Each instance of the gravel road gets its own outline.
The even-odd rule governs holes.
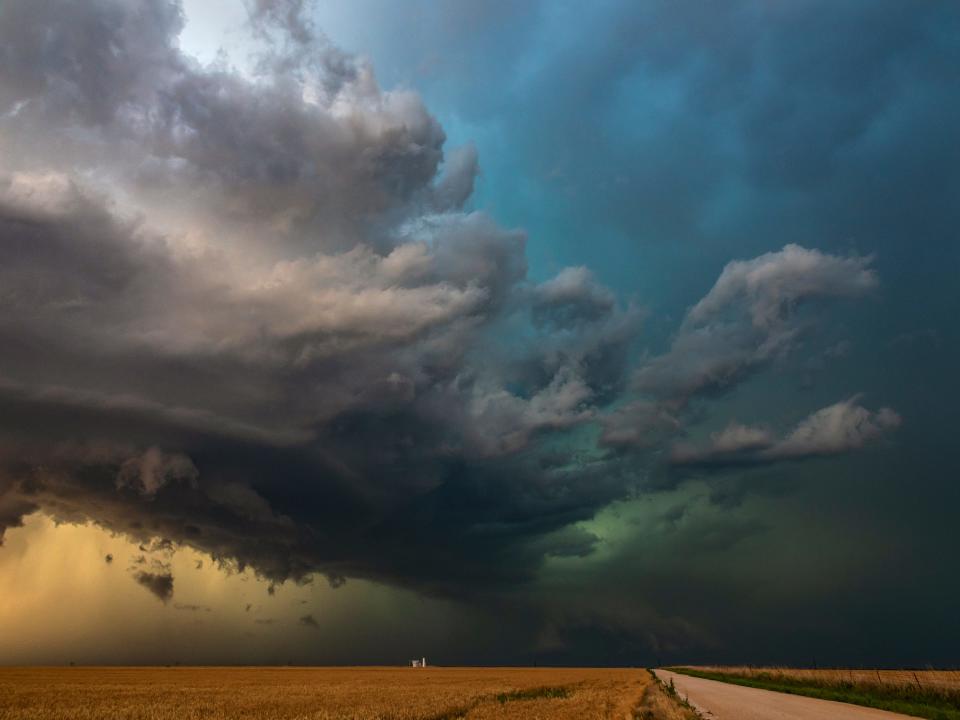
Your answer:
[[[655,674],[668,684],[671,678],[680,695],[687,698],[707,720],[903,720],[911,716],[848,704],[752,688],[721,682],[691,677],[658,669]]]

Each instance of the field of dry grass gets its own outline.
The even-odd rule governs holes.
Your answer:
[[[630,719],[651,679],[647,671],[636,669],[488,668],[181,668],[0,668],[0,720],[287,720],[455,720],[484,720],[499,718],[523,720]]]
[[[863,705],[933,720],[960,720],[960,670],[864,669],[804,669],[779,667],[723,666],[685,666],[671,669],[696,676],[783,692]]]
[[[960,670],[914,670],[892,669],[803,669],[778,667],[722,666],[697,666],[693,669],[709,672],[716,672],[750,678],[765,676],[776,679],[786,679],[838,685],[843,684],[873,686],[911,687],[919,689],[955,692],[960,697]]]

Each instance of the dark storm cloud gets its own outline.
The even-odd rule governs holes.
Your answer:
[[[92,3],[5,3],[0,31],[0,66],[4,69],[0,87],[0,111],[5,113],[31,103],[37,115],[58,122],[78,122],[84,124],[111,123],[125,103],[154,91],[153,79],[171,69],[170,38],[182,27],[182,12],[178,5],[171,3],[142,3],[126,7],[113,3],[96,0]],[[133,53],[137,59],[130,63]]]
[[[956,72],[960,15],[955,4],[812,0],[794,3],[606,2],[591,3],[453,4],[437,13],[366,0],[339,7],[362,6],[360,40],[384,56],[381,69],[424,89],[433,106],[467,135],[476,131],[485,171],[479,201],[531,229],[529,250],[538,270],[553,263],[589,266],[596,276],[653,304],[643,336],[651,360],[628,374],[639,383],[598,415],[604,445],[631,457],[633,471],[668,457],[677,442],[703,450],[735,420],[745,421],[741,453],[755,457],[764,442],[779,443],[813,413],[861,390],[869,417],[888,404],[905,419],[897,432],[866,439],[863,453],[850,443],[806,444],[804,449],[850,448],[816,461],[674,467],[684,479],[670,505],[685,509],[675,523],[639,520],[620,558],[586,580],[582,612],[560,611],[543,643],[571,662],[612,657],[628,638],[676,652],[675,661],[690,662],[690,648],[719,660],[823,661],[826,647],[839,662],[954,662],[957,637],[949,608],[958,586],[939,558],[957,544],[949,509],[956,506],[958,465],[952,430],[958,386],[955,276],[958,268],[960,79]],[[730,260],[759,257],[790,244],[818,248],[824,256],[865,261],[880,283],[873,291],[860,286],[856,304],[809,296],[768,328],[755,326],[741,295],[730,317],[704,319],[684,330],[675,323],[705,294]],[[697,512],[690,490],[703,478],[708,508]],[[564,577],[557,604],[572,605],[574,579]],[[543,468],[562,467],[564,460],[545,450],[539,461]],[[539,362],[522,365],[524,378],[538,378]],[[851,350],[842,357],[826,352],[844,340]]]
[[[482,581],[526,577],[549,546],[516,553],[514,564],[498,569],[505,552],[582,517],[620,492],[623,480],[592,481],[598,468],[542,468],[534,456],[536,439],[588,422],[624,370],[622,356],[635,326],[610,293],[577,272],[537,290],[535,315],[565,313],[561,321],[534,325],[541,349],[517,355],[492,326],[529,317],[522,234],[502,229],[483,215],[460,213],[476,172],[476,153],[468,148],[441,167],[443,132],[413,94],[384,93],[364,67],[335,88],[293,83],[267,68],[257,81],[191,64],[171,44],[180,16],[175,7],[152,8],[102,1],[87,6],[88,22],[117,34],[104,42],[125,52],[126,85],[108,78],[119,69],[85,44],[85,38],[24,5],[9,17],[50,27],[64,58],[35,58],[11,36],[6,52],[44,70],[28,84],[11,74],[2,77],[7,137],[37,143],[39,134],[60,138],[68,149],[64,160],[23,153],[9,161],[2,187],[6,298],[3,333],[18,340],[7,360],[0,393],[18,417],[4,452],[15,488],[3,496],[14,512],[39,506],[65,519],[80,519],[97,507],[95,521],[144,540],[161,535],[281,580],[322,570],[335,583],[352,574],[441,587],[463,562]],[[80,111],[93,102],[77,68],[110,82],[113,105],[99,113]],[[169,16],[166,39],[141,43],[143,14]],[[444,548],[431,548],[430,530],[449,534]],[[47,92],[47,84],[68,84],[62,99]],[[131,180],[129,194],[115,194],[114,180]],[[284,20],[264,6],[265,19]]]
[[[567,268],[538,285],[526,280],[525,234],[503,228],[482,212],[465,212],[479,168],[474,147],[445,153],[445,132],[412,91],[383,91],[366,63],[335,50],[309,25],[300,2],[251,2],[251,20],[264,47],[254,78],[218,65],[201,67],[176,49],[182,14],[177,4],[161,0],[32,3],[8,0],[0,17],[0,335],[0,532],[38,508],[68,523],[90,520],[143,542],[145,553],[169,554],[174,545],[189,545],[232,567],[249,567],[275,583],[323,572],[334,586],[353,576],[476,599],[532,580],[547,558],[587,558],[599,544],[598,535],[570,526],[642,488],[645,462],[657,463],[707,403],[796,348],[812,304],[866,296],[880,284],[869,256],[807,249],[795,244],[727,264],[714,286],[687,314],[664,353],[631,361],[643,313],[605,287],[584,267]],[[874,414],[850,403],[812,416],[780,441],[745,427],[691,453],[703,463],[722,452],[795,458],[857,449],[894,426],[892,410]],[[133,577],[165,602],[173,595],[173,575],[144,558]],[[606,629],[639,628],[637,618],[617,617]]]
[[[310,613],[299,618],[298,623],[303,626],[313,629],[319,629],[319,625],[316,620]]]
[[[146,571],[139,571],[134,575],[134,579],[158,598],[165,603],[172,599],[174,588],[174,578],[169,572],[157,573]]]
[[[709,293],[690,309],[668,352],[638,370],[633,380],[639,390],[684,404],[693,396],[722,390],[739,382],[759,365],[789,350],[798,335],[797,309],[803,304],[822,298],[858,297],[876,288],[878,281],[868,258],[834,256],[789,244],[778,252],[771,252],[749,261],[735,261],[728,264]]]
[[[632,385],[642,398],[623,405],[604,417],[601,444],[615,448],[648,448],[683,430],[692,403],[727,393],[765,365],[794,351],[807,321],[802,311],[804,305],[830,298],[854,298],[874,291],[879,283],[869,257],[841,257],[790,245],[777,252],[769,252],[750,261],[730,261],[710,291],[690,308],[665,354],[647,359],[633,374]],[[674,449],[673,464],[682,464],[688,459],[706,460],[727,454],[735,458],[745,451],[764,450],[753,458],[770,460],[826,453],[826,447],[838,452],[858,448],[877,434],[865,433],[857,439],[839,437],[849,428],[856,434],[859,421],[869,422],[867,411],[848,402],[822,410],[795,431],[809,437],[807,442],[791,442],[774,448],[772,439],[758,429],[734,426],[714,437],[712,450]],[[824,424],[829,425],[822,433],[815,432]]]
[[[852,398],[814,412],[782,438],[778,438],[767,429],[732,423],[721,431],[711,435],[709,443],[704,447],[679,442],[672,448],[670,461],[675,465],[710,467],[761,464],[833,455],[857,449],[899,426],[902,419],[888,407],[872,412],[856,403],[857,398]]]
[[[836,208],[838,199],[881,197],[897,173],[874,185],[867,182],[871,173],[895,167],[911,174],[927,162],[936,177],[954,185],[956,176],[940,172],[955,154],[948,141],[958,110],[956,78],[944,70],[956,59],[955,32],[956,9],[948,4],[909,5],[888,1],[869,4],[816,1],[775,5],[753,2],[725,3],[704,8],[701,2],[608,3],[577,17],[576,33],[542,40],[535,74],[522,76],[517,93],[533,92],[538,111],[524,116],[527,122],[511,132],[511,143],[522,132],[528,163],[545,174],[554,168],[553,188],[588,195],[581,204],[617,223],[632,236],[665,243],[723,236],[746,228],[733,224],[741,211],[756,224],[782,209],[798,221],[795,229],[783,228],[795,238],[844,214],[862,214],[864,207]],[[618,135],[617,143],[568,142],[582,135],[577,128],[599,126]],[[931,176],[922,183],[941,199],[943,191]],[[817,209],[821,217],[805,219],[799,214]],[[909,147],[923,158],[899,157]],[[905,204],[891,211],[910,212]],[[713,252],[700,241],[698,250]],[[503,71],[495,64],[488,73]]]
[[[309,43],[314,37],[314,30],[309,19],[305,13],[306,8],[304,0],[254,0],[248,3],[249,11],[254,22],[264,22],[278,26],[286,30],[292,39],[300,43]]]
[[[568,268],[552,279],[543,283],[536,288],[532,308],[534,322],[541,325],[552,324],[560,327],[598,320],[612,314],[616,307],[616,300],[611,292],[594,281],[588,268],[582,267],[577,268]]]

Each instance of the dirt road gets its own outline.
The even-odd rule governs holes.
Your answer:
[[[707,720],[904,720],[910,716],[848,704],[752,688],[716,681],[696,678],[658,669],[655,674],[668,684],[671,678],[680,695],[687,698]]]

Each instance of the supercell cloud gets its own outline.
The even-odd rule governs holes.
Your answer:
[[[473,145],[450,147],[442,126],[414,90],[381,88],[369,62],[337,49],[314,27],[303,3],[257,1],[248,10],[258,53],[250,71],[221,60],[205,65],[178,49],[184,11],[171,0],[5,1],[0,12],[0,390],[0,536],[37,510],[65,522],[91,522],[139,541],[191,546],[230,567],[251,568],[272,583],[324,574],[333,586],[361,577],[448,597],[498,597],[532,582],[549,558],[590,557],[599,538],[577,525],[616,502],[675,485],[689,476],[863,451],[893,438],[902,419],[884,397],[859,397],[857,384],[846,385],[819,411],[740,422],[721,403],[746,382],[806,350],[824,309],[874,301],[886,282],[872,255],[768,239],[766,253],[735,254],[654,352],[642,350],[647,309],[603,285],[589,266],[561,267],[540,282],[528,276],[525,234],[470,206],[482,158]],[[163,565],[131,568],[132,578],[165,603],[176,596],[175,579]],[[751,158],[751,173],[778,173],[761,158]],[[318,627],[309,613],[299,624]]]
[[[447,150],[444,131],[414,92],[382,90],[368,64],[337,50],[316,34],[298,4],[257,3],[250,19],[263,41],[255,75],[222,64],[202,66],[178,50],[181,8],[163,0],[8,3],[2,15],[0,238],[4,353],[0,391],[5,416],[2,497],[5,527],[38,508],[68,522],[88,519],[143,540],[159,537],[187,544],[277,581],[323,572],[330,578],[368,577],[451,593],[531,576],[550,546],[541,540],[643,484],[634,459],[605,449],[664,442],[683,428],[685,410],[694,397],[733,385],[759,365],[791,350],[800,306],[809,301],[862,296],[879,285],[868,258],[835,256],[791,245],[753,260],[731,262],[706,296],[689,311],[666,355],[630,363],[642,313],[598,283],[585,267],[567,268],[539,285],[526,280],[525,236],[465,207],[479,166],[474,148]],[[829,407],[782,440],[746,448],[757,461],[858,448],[879,433],[869,415],[851,428]],[[700,462],[740,451],[721,436],[706,450],[674,450],[673,462]],[[171,576],[140,571],[135,579],[165,601],[174,593]],[[558,443],[556,438],[590,425],[605,429],[599,444],[584,436]],[[428,542],[439,531],[446,540],[440,549]]]

